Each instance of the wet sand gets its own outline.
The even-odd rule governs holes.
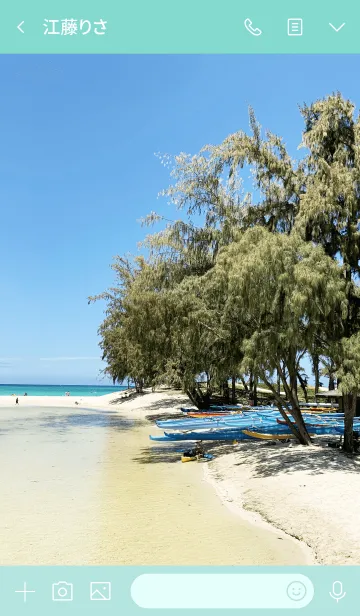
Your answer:
[[[2,502],[0,514],[0,565],[136,565],[242,565],[294,565],[309,564],[309,555],[300,543],[275,530],[250,523],[224,505],[210,484],[205,481],[202,464],[180,464],[179,453],[170,446],[151,443],[147,436],[154,430],[145,417],[154,406],[154,396],[145,397],[116,407],[99,398],[86,401],[88,408],[74,407],[74,400],[22,400],[19,407],[6,408],[4,399],[0,404],[0,475]],[[161,410],[161,399],[156,411]]]

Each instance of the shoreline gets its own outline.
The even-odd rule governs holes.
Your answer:
[[[311,546],[272,523],[257,511],[245,508],[243,499],[239,502],[241,496],[237,493],[234,498],[231,494],[231,485],[227,484],[225,480],[219,480],[219,477],[216,477],[216,471],[211,468],[210,464],[206,464],[204,470],[204,479],[212,486],[218,497],[229,510],[238,515],[251,524],[262,528],[267,531],[275,534],[279,537],[294,541],[300,547],[304,554],[305,565],[314,565],[318,564],[317,560],[317,556]]]
[[[204,479],[201,464],[185,465],[179,463],[179,448],[157,446],[149,441],[148,434],[154,431],[153,415],[177,413],[187,398],[178,392],[161,391],[124,400],[123,392],[90,399],[31,397],[22,398],[18,406],[4,397],[0,398],[0,434],[3,438],[1,473],[4,486],[3,509],[1,516],[0,561],[10,564],[142,564],[282,565],[309,565],[308,555],[298,541],[262,524],[254,523],[226,507],[210,483]],[[59,517],[65,538],[62,543],[53,530],[51,521]],[[11,486],[4,470],[10,456],[12,472]],[[32,416],[26,410],[36,409]]]
[[[227,506],[247,512],[250,517],[260,516],[263,523],[279,530],[301,542],[314,564],[323,565],[358,565],[360,561],[360,530],[357,523],[360,503],[360,459],[348,457],[326,446],[331,437],[314,439],[314,445],[309,447],[293,444],[277,444],[253,442],[240,443],[216,457],[216,447],[214,463],[209,469],[209,479],[213,481],[220,497]]]

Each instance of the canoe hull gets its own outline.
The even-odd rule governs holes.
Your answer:
[[[286,440],[296,438],[293,434],[289,432],[284,434],[280,434],[274,433],[273,434],[269,433],[254,432],[249,430],[244,430],[243,433],[252,438],[264,440]]]

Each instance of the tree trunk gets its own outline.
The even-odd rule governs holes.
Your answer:
[[[320,377],[319,360],[319,356],[315,353],[312,357],[313,369],[315,381],[315,396],[319,393],[320,383]]]
[[[306,445],[311,445],[311,438],[309,434],[305,425],[303,417],[299,406],[292,405],[291,413],[296,423],[296,427],[299,434],[299,440],[301,444]]]
[[[281,388],[281,378],[279,373],[277,370],[277,392],[280,396]]]
[[[291,405],[290,413],[295,421],[296,425],[292,430],[302,445],[311,445],[311,439],[307,431],[299,405],[297,393],[297,382],[295,364],[295,359],[294,355],[288,359],[289,361],[287,366],[290,379],[290,387],[287,383],[284,370],[282,370],[280,364],[278,367],[287,398]]]
[[[230,403],[230,390],[228,380],[225,380],[223,383],[223,395],[225,403],[228,404]]]
[[[308,433],[299,407],[296,400],[294,400],[286,380],[284,372],[283,373],[279,367],[279,372],[285,391],[290,399],[292,406],[291,410],[287,403],[283,401],[277,392],[275,386],[266,379],[265,373],[261,373],[260,375],[268,387],[273,391],[279,411],[288,426],[290,430],[302,445],[311,445],[311,439]],[[285,409],[291,414],[290,418]],[[292,416],[295,422],[291,421],[291,416]]]
[[[231,402],[232,404],[236,404],[236,378],[233,374],[232,379],[231,396]]]
[[[253,374],[254,373],[250,372],[249,379],[249,399],[252,400],[253,400],[253,396],[254,380]]]
[[[257,406],[258,401],[257,396],[257,376],[256,378],[252,372],[250,373],[249,384],[249,399],[251,406]]]
[[[328,371],[328,379],[329,377],[328,385],[328,389],[330,390],[334,390],[335,388],[335,376],[336,370],[334,362],[330,359],[329,363],[325,365]]]
[[[303,392],[304,393],[305,401],[308,402],[308,396],[306,383],[298,371],[297,376],[298,379]]]
[[[295,421],[296,427],[296,435],[299,441],[303,445],[311,445],[311,439],[309,434],[306,428],[302,414],[299,404],[297,393],[297,383],[296,372],[294,372],[293,376],[290,376],[290,380],[291,386],[287,393],[291,406],[290,413]],[[294,385],[296,380],[296,386]],[[290,367],[289,370],[290,373]]]
[[[200,410],[208,409],[210,405],[210,396],[208,393],[204,394],[201,391],[198,386],[193,386],[185,390],[192,403],[195,406]]]
[[[353,429],[353,420],[355,415],[356,409],[356,404],[357,396],[356,391],[348,394],[343,395],[344,422],[344,437],[343,450],[350,454],[354,452]]]
[[[244,389],[244,390],[247,394],[249,392],[249,388],[243,375],[240,375],[240,379],[243,385]]]
[[[297,398],[297,387],[298,383],[297,382],[297,373],[295,369],[294,370],[294,371],[289,372],[289,376],[290,384],[289,382],[291,393],[292,391],[293,396]]]
[[[299,435],[299,440],[301,444],[306,445],[311,445],[311,439],[306,428],[302,414],[299,404],[297,392],[297,382],[296,371],[290,371],[289,367],[291,389],[290,387],[290,392],[291,414],[295,421],[297,430]]]
[[[210,377],[209,373],[206,373],[207,383],[207,393],[210,397],[212,393],[212,392],[211,375]]]
[[[277,405],[280,412],[294,436],[296,437],[300,444],[305,445],[311,445],[311,440],[310,436],[307,431],[300,409],[299,409],[293,413],[293,408],[290,413],[295,421],[295,424],[287,414],[284,409],[281,401],[277,401]]]
[[[257,383],[258,379],[256,375],[254,378],[253,395],[254,406],[257,406],[258,404],[257,387]]]

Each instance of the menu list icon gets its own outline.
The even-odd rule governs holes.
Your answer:
[[[288,21],[288,36],[302,36],[303,34],[303,22],[302,18],[289,18]]]

